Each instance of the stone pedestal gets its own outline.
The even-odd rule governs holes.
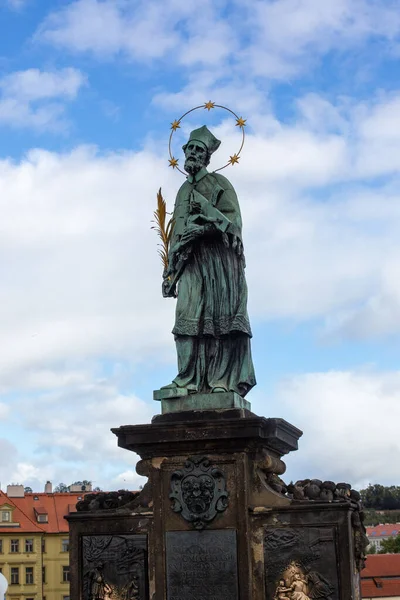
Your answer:
[[[141,493],[125,502],[123,493],[110,500],[92,495],[76,514],[69,516],[71,535],[71,599],[90,600],[90,589],[96,579],[108,581],[112,589],[118,588],[119,598],[150,598],[154,600],[211,600],[274,600],[281,579],[292,586],[291,593],[302,588],[324,591],[326,600],[359,600],[357,553],[357,504],[348,498],[337,497],[331,502],[296,500],[286,494],[286,488],[280,476],[286,471],[282,456],[296,449],[302,432],[282,419],[268,419],[256,416],[242,407],[228,410],[196,411],[157,415],[149,425],[124,426],[112,430],[117,437],[119,446],[140,456],[137,472],[149,478]]]

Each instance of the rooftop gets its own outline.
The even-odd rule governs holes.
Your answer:
[[[39,533],[43,532],[50,533],[69,533],[68,523],[64,516],[75,511],[75,505],[82,496],[82,492],[78,493],[69,492],[67,493],[25,493],[23,497],[10,497],[0,490],[0,509],[7,506],[12,512],[12,522],[8,523],[0,522],[0,535],[3,533]],[[47,522],[43,520],[47,515]]]
[[[376,555],[368,555],[365,568],[361,571],[361,585],[363,598],[392,598],[400,596],[400,554],[378,554]]]

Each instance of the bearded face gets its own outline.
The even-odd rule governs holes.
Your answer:
[[[209,155],[208,151],[204,145],[198,142],[194,141],[188,143],[185,149],[185,159],[184,168],[187,173],[193,176],[202,168],[207,166],[209,162]]]

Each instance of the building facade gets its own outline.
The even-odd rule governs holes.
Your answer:
[[[5,600],[69,600],[69,538],[68,523],[64,516],[75,511],[75,505],[85,492],[52,493],[51,484],[47,483],[45,493],[24,493],[24,486],[7,486],[7,493],[0,491],[0,571],[6,578],[9,585]]]
[[[400,523],[394,524],[382,524],[375,526],[368,526],[366,529],[366,534],[371,545],[375,546],[377,553],[381,548],[381,544],[383,540],[386,540],[391,537],[395,537],[400,534]]]

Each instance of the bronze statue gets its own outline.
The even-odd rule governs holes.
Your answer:
[[[220,147],[220,141],[204,126],[191,132],[189,141],[183,146],[187,179],[178,192],[173,213],[173,223],[168,252],[168,268],[164,270],[163,293],[164,297],[177,297],[175,325],[173,329],[178,357],[178,375],[166,388],[184,388],[190,393],[235,392],[244,397],[256,383],[250,347],[251,330],[247,312],[247,288],[244,271],[245,267],[242,236],[242,222],[238,200],[232,184],[219,173],[209,173],[207,169],[211,155]]]

